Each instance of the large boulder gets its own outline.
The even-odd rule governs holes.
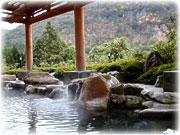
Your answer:
[[[163,93],[154,93],[154,96],[153,94],[152,98],[161,103],[168,104],[174,104],[178,103],[178,93],[174,92],[165,92]]]
[[[2,80],[5,81],[16,81],[16,75],[9,75],[5,74],[3,75],[2,76]]]
[[[110,102],[110,89],[107,83],[105,78],[101,75],[95,74],[97,75],[93,74],[95,75],[88,77],[85,81],[82,86],[82,90],[80,96],[78,100],[79,104],[83,106],[88,110],[92,110],[96,111],[105,110],[107,109]]]
[[[143,89],[144,88],[139,87],[138,85],[132,84],[126,84],[124,87],[124,95],[131,95],[140,96],[140,94]]]
[[[146,89],[142,91],[141,92],[141,96],[146,100],[150,100],[155,101],[166,104],[174,104],[178,103],[178,93],[174,92],[155,92],[151,90]]]
[[[164,71],[163,74],[163,88],[165,92],[178,92],[179,88],[178,90],[178,77],[179,71],[175,70],[177,71]]]
[[[142,107],[145,108],[156,108],[169,109],[174,109],[178,108],[178,104],[164,104],[153,101],[146,101],[142,103]]]
[[[32,85],[41,84],[55,84],[60,83],[60,81],[52,76],[47,72],[31,72],[26,76],[24,78],[24,82],[27,84],[34,84]]]
[[[110,88],[116,86],[116,85],[121,84],[116,77],[106,74],[98,74],[101,75],[105,78],[107,83]],[[94,75],[95,75],[95,74],[94,73]]]
[[[169,109],[155,108],[147,108],[149,109],[145,109],[143,110],[138,112],[139,116],[138,114],[139,117],[154,118],[164,118],[165,119],[175,117],[178,113],[178,109]]]
[[[158,52],[154,51],[152,51],[146,58],[145,65],[144,66],[144,70],[145,72],[152,68],[152,67],[159,66],[162,64],[163,64],[163,60],[161,56]]]

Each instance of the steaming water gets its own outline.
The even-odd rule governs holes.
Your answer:
[[[169,128],[173,129],[176,128],[172,125],[176,125],[173,120],[169,119],[170,120],[141,119],[136,116],[136,114],[131,111],[112,110],[108,112],[91,112],[84,110],[78,106],[77,102],[66,99],[68,98],[60,99],[56,100],[41,96],[35,95],[25,95],[22,90],[9,90],[5,89],[7,90],[3,90],[3,96],[1,99],[2,106],[1,111],[1,134],[20,134],[24,135],[29,133],[44,134],[76,134],[80,133],[89,134],[114,133],[114,132],[118,133],[127,132],[125,133],[137,132],[141,132],[145,133],[154,132],[161,133]]]

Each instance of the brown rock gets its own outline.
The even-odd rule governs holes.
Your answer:
[[[4,74],[6,75],[2,75],[2,80],[5,81],[16,81],[16,75],[10,75]]]
[[[26,76],[24,78],[24,82],[27,84],[56,84],[60,82],[60,81],[52,76],[47,72],[31,72]]]
[[[108,86],[104,77],[101,76],[103,75],[95,75],[87,78],[87,79],[84,83],[82,87],[82,90],[79,99],[79,103],[83,106],[88,110],[106,110],[108,107],[110,100],[110,88]]]

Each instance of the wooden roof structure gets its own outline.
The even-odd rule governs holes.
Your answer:
[[[45,1],[47,0],[41,1],[20,1],[13,0],[3,3],[3,4],[1,8],[1,13],[5,15],[4,17],[1,17],[1,20],[4,21],[11,23],[21,23],[25,24],[25,28],[26,48],[26,66],[28,71],[31,71],[33,68],[33,58],[32,31],[32,24],[61,14],[74,10],[74,14],[75,34],[75,39],[76,59],[76,70],[78,71],[82,71],[86,70],[85,57],[84,33],[84,19],[83,6],[84,6],[92,2],[93,1],[66,1],[61,0]]]
[[[90,3],[88,0],[88,2],[82,1],[64,1],[60,0],[48,1],[18,1],[13,0],[3,3],[1,9],[2,9],[1,13],[6,15],[6,17],[1,17],[1,20],[4,21],[11,23],[21,23],[28,24],[26,23],[32,24],[54,16],[68,12],[74,10],[74,6],[77,5],[81,7]]]

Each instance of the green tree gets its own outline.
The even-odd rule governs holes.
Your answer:
[[[177,60],[177,56],[178,52],[177,52],[178,47],[177,38],[177,20],[176,16],[171,16],[169,19],[170,24],[171,24],[167,32],[166,33],[167,38],[168,36],[168,40],[167,42],[159,41],[152,45],[152,51],[156,51],[160,53],[160,54],[164,60],[165,63],[171,63]]]
[[[60,40],[59,34],[54,28],[50,22],[47,22],[47,23],[43,32],[38,39],[35,45],[34,46],[34,55],[33,53],[34,58],[34,62],[37,63],[43,62],[52,63],[58,63],[62,61],[65,54],[64,49],[65,47],[66,49],[66,44],[65,42]]]
[[[14,44],[13,46],[9,48],[5,46],[3,46],[3,57],[4,61],[8,64],[14,65],[15,63],[19,63],[20,58],[21,54],[22,53],[18,50],[16,45]]]
[[[91,50],[89,54],[89,58],[91,62],[107,62],[108,60],[109,45],[110,44],[105,43],[97,46],[94,46]]]
[[[126,54],[127,56],[127,51],[129,50],[126,40],[126,38],[124,37],[120,37],[122,38],[119,38],[112,40],[109,47],[110,47],[110,51],[111,57],[114,61],[118,59],[122,59]]]

